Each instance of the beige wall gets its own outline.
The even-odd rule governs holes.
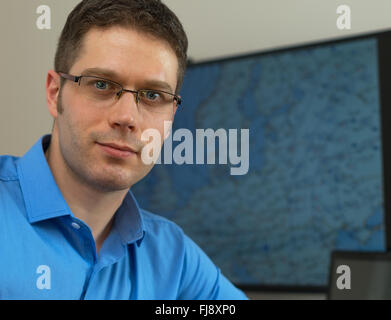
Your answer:
[[[40,136],[51,131],[52,119],[48,112],[45,95],[45,83],[47,71],[53,66],[56,43],[68,13],[78,1],[44,0],[1,0],[0,20],[2,24],[1,33],[0,69],[2,74],[0,78],[1,97],[0,122],[0,154],[23,155]],[[51,9],[51,30],[39,30],[36,26],[37,17],[36,8],[43,4],[48,5]]]
[[[299,44],[322,39],[338,38],[370,31],[391,28],[391,1],[387,0],[243,0],[164,0],[169,7],[173,8],[182,21],[190,39],[190,53],[196,60],[248,52]],[[352,20],[351,29],[341,31],[336,26],[337,15],[336,10],[342,3],[350,6]]]
[[[165,0],[169,7],[175,11],[183,22],[190,41],[189,56],[196,60],[202,60],[210,58],[261,50],[265,48],[273,48],[316,40],[347,36],[391,27],[391,0],[340,0],[240,0]],[[34,142],[42,135],[51,131],[52,119],[48,112],[45,97],[45,82],[47,71],[52,67],[57,40],[67,15],[80,0],[2,0],[0,13],[1,29],[0,27],[1,43],[0,60],[1,66],[0,89],[2,101],[0,109],[0,154],[23,155]],[[351,6],[352,14],[352,29],[341,31],[336,28],[336,9],[339,4],[347,4]],[[36,26],[36,21],[39,16],[36,12],[37,7],[44,4],[51,8],[51,30],[39,30]]]

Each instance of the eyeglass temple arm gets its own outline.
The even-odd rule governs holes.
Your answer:
[[[58,72],[59,75],[64,78],[70,80],[74,82],[79,82],[79,81],[81,77],[82,76],[75,76],[67,74],[60,72]]]
[[[177,102],[178,105],[181,105],[182,104],[182,100],[181,96],[175,95],[174,98]]]

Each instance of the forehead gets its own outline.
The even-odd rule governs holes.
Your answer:
[[[79,55],[71,69],[75,73],[81,72],[86,69],[97,68],[111,70],[121,78],[116,80],[128,83],[130,80],[133,84],[142,80],[167,82],[174,89],[177,81],[178,67],[178,60],[174,52],[170,46],[166,41],[156,38],[148,34],[128,28],[116,26],[108,28],[91,28],[85,35],[83,39]]]

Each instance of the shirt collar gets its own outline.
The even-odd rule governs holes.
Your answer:
[[[143,238],[145,234],[145,227],[142,216],[140,208],[134,196],[130,190],[129,191],[124,198],[123,202],[117,211],[115,217],[114,227],[117,229],[123,243],[124,244],[129,244],[136,241],[138,246],[140,245]]]
[[[65,201],[52,174],[45,157],[44,152],[50,143],[51,135],[45,135],[38,140],[23,157],[18,160],[17,167],[21,189],[25,202],[28,221],[32,223],[51,218],[67,215],[72,215],[71,211]]]
[[[44,135],[39,139],[23,157],[19,158],[17,164],[17,168],[20,184],[26,207],[27,217],[30,223],[34,223],[44,220],[67,215],[74,216],[66,202],[52,174],[44,153],[49,145],[51,139],[51,135]],[[130,243],[135,241],[139,244],[144,237],[145,229],[140,208],[132,193],[129,191],[119,209],[117,210],[115,218],[115,227],[118,231],[123,243]]]

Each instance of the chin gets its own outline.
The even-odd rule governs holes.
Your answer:
[[[129,173],[123,173],[116,170],[105,170],[101,168],[97,168],[96,170],[87,172],[87,173],[84,177],[84,179],[89,186],[100,191],[107,192],[121,191],[122,190],[129,189],[132,184],[133,179]]]
[[[122,191],[130,188],[132,184],[129,182],[122,182],[110,180],[96,180],[94,184],[93,185],[94,188],[102,192],[109,192]]]

